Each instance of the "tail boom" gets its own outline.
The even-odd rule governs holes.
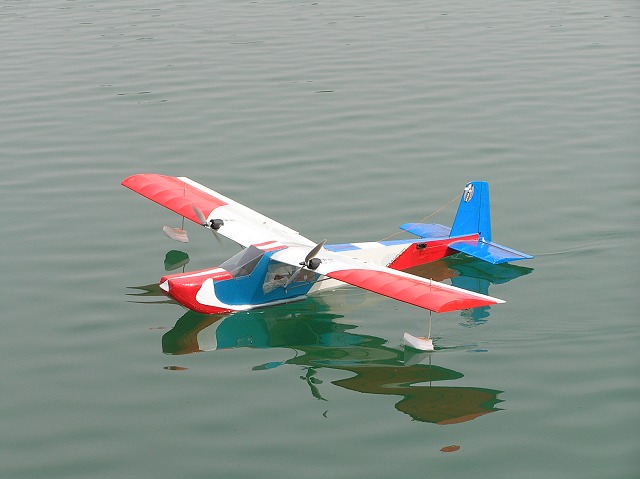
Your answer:
[[[403,270],[428,263],[433,262],[460,252],[450,246],[461,241],[468,243],[478,243],[478,234],[465,235],[467,236],[451,238],[433,239],[422,242],[415,242],[408,247],[387,266],[396,270]]]

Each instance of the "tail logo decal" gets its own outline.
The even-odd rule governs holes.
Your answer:
[[[472,183],[468,183],[464,189],[463,193],[463,197],[465,202],[469,202],[472,198],[474,193],[474,186]]]

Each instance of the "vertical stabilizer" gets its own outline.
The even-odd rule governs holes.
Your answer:
[[[458,210],[456,214],[450,235],[451,237],[460,236],[478,233],[482,241],[491,242],[490,200],[489,202],[489,187],[487,182],[481,181],[474,181],[467,184],[464,189]]]

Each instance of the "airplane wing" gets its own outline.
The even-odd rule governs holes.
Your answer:
[[[197,208],[208,221],[214,219],[221,219],[224,223],[216,232],[245,247],[252,245],[275,241],[289,244],[311,245],[315,244],[297,232],[249,208],[186,177],[173,177],[154,174],[138,174],[129,177],[122,181],[122,185],[184,217],[201,225],[201,223],[193,207]]]
[[[316,257],[320,259],[321,263],[314,271],[322,275],[401,301],[439,313],[504,303],[503,300],[463,289],[382,266],[353,259],[339,253],[335,253],[325,250],[321,250]],[[291,248],[277,252],[273,255],[272,259],[296,266],[308,251],[308,248]]]

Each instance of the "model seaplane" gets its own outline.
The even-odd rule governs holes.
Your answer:
[[[221,235],[241,245],[241,251],[218,267],[203,270],[163,276],[160,281],[162,291],[190,310],[205,314],[225,314],[299,300],[319,291],[351,285],[438,313],[487,306],[505,302],[500,299],[466,290],[402,271],[461,252],[494,264],[533,258],[529,255],[492,242],[488,183],[479,181],[470,182],[465,186],[452,228],[437,224],[409,223],[399,227],[418,238],[386,241],[327,245],[326,240],[316,244],[297,232],[186,177],[172,177],[155,174],[137,174],[127,178],[121,183],[126,187],[182,216],[211,230],[215,236]],[[165,227],[165,233],[180,241],[187,241],[183,229]]]

